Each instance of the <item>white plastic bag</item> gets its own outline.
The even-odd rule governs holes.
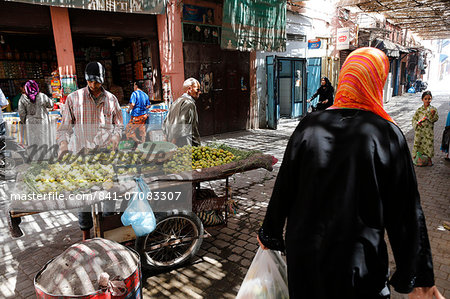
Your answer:
[[[287,266],[279,251],[265,250],[259,248],[250,266],[238,293],[236,299],[288,299],[289,295],[287,282]]]
[[[156,227],[156,220],[154,214],[150,205],[147,199],[147,195],[150,191],[150,189],[141,178],[136,179],[137,186],[138,184],[137,190],[128,206],[121,217],[122,224],[126,226],[131,225],[135,233],[138,237],[144,236],[152,232]]]

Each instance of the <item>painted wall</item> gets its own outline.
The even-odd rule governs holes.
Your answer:
[[[182,13],[182,8],[177,1],[172,0],[167,2],[167,14],[161,15],[157,15],[157,24],[159,45],[161,74],[163,79],[165,75],[170,76],[171,82],[172,93],[174,100],[182,94],[182,87],[184,80],[184,67],[183,54],[182,31],[181,21]]]

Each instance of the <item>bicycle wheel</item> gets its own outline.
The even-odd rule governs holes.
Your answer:
[[[149,268],[170,268],[178,266],[190,260],[196,254],[200,247],[203,240],[203,225],[198,217],[192,212],[181,211],[179,212],[170,212],[157,221],[157,225],[154,231],[148,235],[143,237],[137,237],[135,245],[137,251],[141,253],[143,266]]]

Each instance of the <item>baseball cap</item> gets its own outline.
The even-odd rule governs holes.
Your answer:
[[[102,84],[104,83],[105,70],[101,63],[97,62],[91,62],[86,65],[85,73],[85,77],[86,81],[94,81],[98,82]]]

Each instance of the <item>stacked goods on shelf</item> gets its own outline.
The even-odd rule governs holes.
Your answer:
[[[125,81],[133,81],[133,69],[131,64],[126,64],[125,67],[125,79],[126,77]]]
[[[124,64],[125,62],[124,53],[122,52],[116,52],[115,55],[117,58],[117,64],[120,65]]]
[[[5,52],[3,59],[5,59],[12,60],[14,57],[13,52],[10,47],[11,46],[7,45],[4,54]]]
[[[7,80],[9,81],[0,81],[0,87],[2,91],[6,97],[11,98],[16,94],[16,90],[14,84],[15,83],[11,80]]]
[[[51,76],[51,73],[57,69],[57,62],[54,61],[50,62],[44,62],[46,61],[42,62],[42,72],[44,76]]]
[[[50,49],[48,50],[36,49],[32,50],[13,48],[8,45],[1,49],[0,50],[0,76],[0,84],[3,91],[8,98],[12,98],[21,92],[20,91],[18,86],[22,81],[35,80],[38,84],[41,91],[47,94],[50,94],[50,86],[46,83],[50,83],[49,76],[57,67],[55,51]]]
[[[132,49],[133,61],[137,61],[142,59],[142,48],[141,41],[137,40],[137,41],[132,42]]]
[[[4,64],[1,60],[0,63],[0,78],[6,78],[6,70],[4,66]]]
[[[104,60],[100,60],[99,62],[104,66],[106,74],[106,77],[111,76],[113,72],[112,69],[113,68],[112,65],[112,60],[108,59]]]
[[[145,58],[147,59],[143,59],[142,64],[143,70],[142,68],[143,75],[143,79],[152,79],[152,63],[151,58]]]
[[[144,79],[143,68],[143,63],[140,61],[139,61],[134,64],[134,71],[135,69],[134,75],[136,76],[134,76],[136,80],[142,80]]]
[[[42,64],[39,62],[10,61],[0,61],[0,69],[3,69],[0,72],[0,79],[17,79],[28,78],[32,79],[37,78],[43,78]]]
[[[132,51],[130,47],[126,47],[128,48],[124,48],[124,63],[131,63],[132,61]]]
[[[87,63],[84,61],[77,61],[76,64],[76,73],[78,81],[80,84],[85,82],[85,76],[84,74],[86,66]]]
[[[145,58],[150,58],[152,57],[151,52],[151,45],[149,41],[142,41],[142,56],[145,60]]]

